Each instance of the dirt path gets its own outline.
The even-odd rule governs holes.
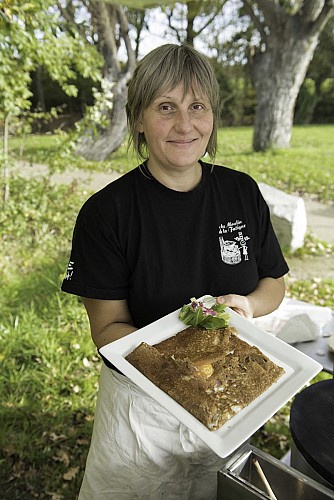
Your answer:
[[[55,184],[70,184],[77,181],[79,187],[85,190],[94,192],[97,191],[120,176],[117,172],[109,173],[97,172],[93,172],[81,169],[71,170],[65,172],[55,173],[50,176],[48,166],[41,164],[32,164],[25,162],[19,162],[14,167],[14,171],[18,174],[28,178],[33,178],[50,177],[51,182]]]

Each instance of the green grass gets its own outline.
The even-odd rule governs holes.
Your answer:
[[[334,164],[333,160],[334,152],[334,125],[324,125],[322,126],[311,126],[295,127],[292,134],[291,147],[286,150],[272,150],[262,153],[254,153],[251,149],[252,131],[249,127],[221,129],[219,133],[219,153],[217,157],[217,163],[222,163],[229,167],[247,172],[259,182],[264,182],[292,194],[313,196],[323,202],[333,202],[334,196]]]
[[[256,153],[251,150],[252,138],[252,127],[223,128],[219,130],[218,139],[219,146],[216,163],[247,172],[259,182],[265,182],[289,193],[303,195],[312,196],[324,202],[333,202],[334,198],[334,140],[334,125],[314,125],[310,126],[297,126],[293,128],[291,147],[286,150],[272,150],[262,153]],[[136,157],[132,153],[128,158],[126,141],[119,150],[115,152],[109,160],[100,162],[90,162],[64,151],[63,147],[66,142],[64,135],[52,135],[38,136],[27,136],[24,141],[23,158],[31,162],[40,163],[45,162],[58,169],[73,168],[82,168],[90,170],[107,172],[114,171],[122,173],[134,167],[137,163]],[[10,142],[11,153],[18,158],[22,140],[13,138]]]
[[[71,229],[77,212],[83,199],[69,187],[50,187],[45,182],[12,180],[12,196],[5,211],[1,211],[2,244],[3,256],[1,260],[0,279],[3,285],[0,300],[0,340],[1,352],[0,391],[2,395],[0,411],[0,476],[1,498],[75,498],[80,483],[91,432],[100,361],[91,341],[86,315],[79,300],[60,292],[60,283],[67,263]]]
[[[77,212],[87,196],[77,185],[65,186],[51,186],[48,182],[11,177],[11,197],[6,207],[1,206],[0,217],[1,250],[0,267],[0,394],[0,498],[5,499],[51,499],[56,500],[76,498],[82,477],[91,434],[100,362],[91,339],[86,314],[79,299],[60,292],[60,286],[69,255],[71,236]],[[329,200],[333,200],[333,187],[329,181],[324,185],[323,171],[333,175],[332,166],[329,159],[334,152],[331,137],[334,127],[301,127],[294,130],[292,145],[290,151],[255,154],[250,150],[251,130],[246,128],[220,130],[220,155],[217,162],[250,172],[257,179],[294,192],[303,192]],[[290,445],[289,420],[290,401],[252,437],[253,444],[279,458],[286,452]],[[288,294],[293,297],[334,308],[334,281],[315,278],[311,280],[288,281]],[[25,142],[24,157],[29,161],[47,162],[58,150],[55,136],[30,136]],[[101,170],[125,170],[135,165],[134,159],[127,161],[125,146],[108,161],[97,164],[72,159],[69,166]],[[332,254],[334,247],[308,238],[304,249],[296,257],[305,259],[321,253]],[[18,155],[19,141],[11,140],[11,155]],[[64,168],[68,157],[59,155],[58,168]],[[322,372],[315,380],[329,377]],[[0,189],[2,193],[4,181],[0,179]]]
[[[23,139],[12,137],[9,142],[9,151],[13,161],[18,160],[23,160],[33,164],[43,163],[49,165],[51,171],[61,171],[78,168],[91,171],[104,172],[114,172],[124,173],[137,165],[136,157],[130,150],[128,153],[127,141],[125,141],[118,150],[113,153],[110,159],[96,162],[84,160],[84,159],[75,155],[70,146],[71,142],[69,137],[62,133],[60,134],[38,135],[28,135]]]
[[[275,458],[280,459],[291,449],[291,436],[289,427],[290,411],[293,400],[292,398],[288,403],[281,408],[274,416],[251,437],[251,444],[272,456],[277,457]],[[322,380],[326,380],[332,378],[332,375],[321,371],[315,378],[308,383],[311,384],[316,383]]]

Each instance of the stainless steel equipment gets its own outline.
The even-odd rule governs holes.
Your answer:
[[[250,445],[246,445],[229,459],[224,466],[218,473],[218,477],[217,500],[248,500],[261,499],[294,500],[323,500],[334,499],[334,492],[312,479],[275,458]],[[273,493],[273,497],[269,495],[270,487]],[[270,486],[269,488],[265,486],[266,479]],[[263,473],[262,479],[259,468]]]

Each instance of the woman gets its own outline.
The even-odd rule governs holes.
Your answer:
[[[214,158],[216,152],[219,109],[219,88],[213,70],[205,57],[189,46],[168,44],[151,51],[138,65],[128,88],[127,114],[131,140],[135,149],[144,162],[136,168],[91,197],[81,210],[76,223],[69,268],[61,289],[81,296],[89,317],[93,341],[98,348],[152,322],[187,303],[191,297],[211,294],[249,319],[275,310],[283,299],[285,288],[283,276],[288,270],[272,228],[268,209],[255,182],[245,174],[201,161],[205,153]],[[79,499],[155,499],[163,497],[170,499],[216,499],[216,477],[222,461],[184,426],[105,361],[101,370],[100,386],[91,445]]]

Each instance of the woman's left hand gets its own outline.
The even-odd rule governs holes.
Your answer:
[[[232,309],[237,313],[246,318],[249,319],[253,318],[254,312],[254,308],[251,299],[246,296],[244,296],[233,294],[226,295],[217,297],[217,303],[224,304]]]
[[[258,284],[254,291],[246,296],[243,296],[235,294],[229,294],[217,297],[217,303],[226,305],[242,316],[248,319],[265,315],[275,310],[283,300],[285,292],[285,286],[284,277],[276,278],[267,277],[259,280]]]

